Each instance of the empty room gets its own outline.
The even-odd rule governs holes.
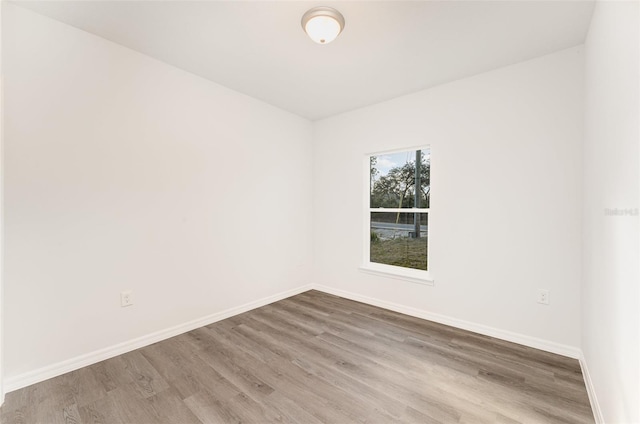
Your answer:
[[[0,124],[1,149],[0,424],[35,423],[373,423],[640,423],[640,1],[310,1],[1,0]]]

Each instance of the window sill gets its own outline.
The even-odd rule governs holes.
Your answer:
[[[428,271],[422,271],[399,267],[372,263],[366,263],[359,267],[359,271],[374,275],[397,279],[406,281],[417,284],[432,286],[434,286],[434,280],[428,273]]]

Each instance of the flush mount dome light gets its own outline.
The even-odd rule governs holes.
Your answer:
[[[329,7],[316,7],[307,11],[302,18],[302,26],[304,30],[313,41],[320,44],[327,44],[334,40],[339,35],[343,29],[345,24],[345,20],[341,13],[334,9]]]

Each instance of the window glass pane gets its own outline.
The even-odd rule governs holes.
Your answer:
[[[378,263],[423,270],[427,270],[428,218],[428,213],[403,213],[371,212],[370,245],[370,261]],[[420,224],[418,228],[415,223],[416,217]]]
[[[418,151],[410,151],[372,156],[370,158],[370,208],[384,207],[389,208],[411,208],[416,207],[429,208],[430,168],[430,152],[428,148]],[[420,188],[418,193],[419,198],[416,203],[415,193],[416,181]],[[418,155],[421,164],[419,168],[420,172],[416,173],[416,160]]]

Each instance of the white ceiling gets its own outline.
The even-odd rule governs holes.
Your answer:
[[[584,43],[594,5],[591,1],[334,1],[327,2],[283,1],[49,1],[15,1],[19,5],[102,37],[309,119],[315,120],[447,82]],[[308,39],[301,28],[300,20],[305,10],[318,5],[332,6],[341,11],[347,21],[343,33],[330,45],[318,45]]]

